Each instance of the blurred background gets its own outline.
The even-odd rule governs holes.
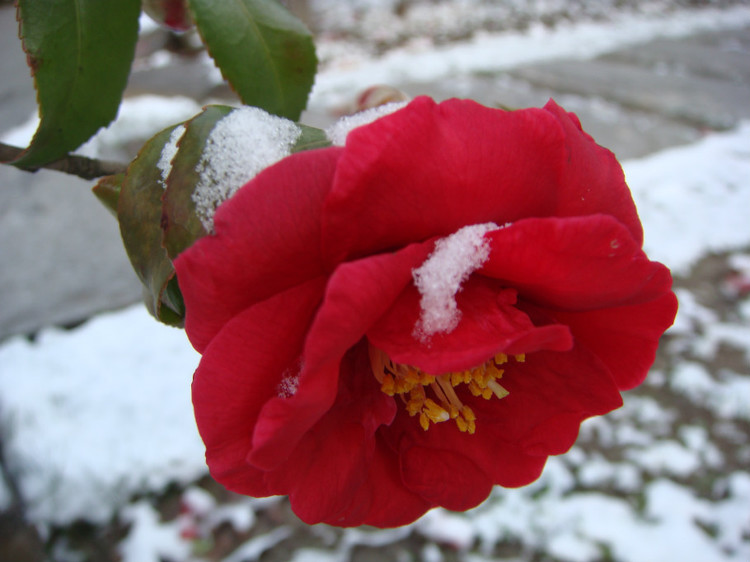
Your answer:
[[[92,182],[44,170],[32,174],[0,165],[0,560],[245,561],[469,561],[499,560],[745,562],[750,555],[750,132],[750,1],[668,0],[288,0],[284,3],[314,31],[321,69],[302,123],[323,127],[354,110],[358,92],[381,83],[415,95],[470,98],[497,107],[541,106],[551,97],[581,118],[584,129],[621,159],[645,227],[647,252],[673,269],[681,307],[677,323],[666,336],[648,383],[625,395],[625,407],[608,417],[587,422],[573,451],[551,461],[538,483],[521,490],[496,490],[486,503],[464,515],[435,510],[413,525],[390,531],[305,526],[294,517],[284,499],[250,500],[227,493],[207,477],[189,403],[189,382],[197,360],[181,332],[155,324],[138,304],[142,292],[122,248],[116,222],[90,193]],[[133,69],[118,119],[79,151],[93,157],[130,161],[144,141],[160,129],[196,114],[205,103],[238,103],[193,34],[168,34],[144,16]],[[36,128],[35,92],[19,39],[13,3],[0,0],[0,142],[24,147]]]

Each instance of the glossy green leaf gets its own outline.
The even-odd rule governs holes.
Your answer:
[[[245,104],[262,108],[270,113],[297,120],[307,103],[308,96],[313,84],[317,63],[312,36],[303,23],[274,0],[188,0],[198,29],[210,54],[225,77]]]
[[[181,298],[174,282],[175,272],[170,259],[162,245],[162,230],[161,226],[164,189],[160,170],[157,165],[174,126],[159,133],[144,144],[138,155],[129,166],[121,185],[118,206],[118,217],[122,239],[133,268],[144,286],[144,299],[149,310],[160,321],[172,325],[181,325],[184,312]]]
[[[163,244],[172,260],[181,252],[207,233],[196,213],[196,206],[192,196],[201,178],[197,168],[202,156],[206,141],[217,122],[230,113],[234,108],[227,106],[208,106],[204,111],[186,124],[186,129],[180,141],[177,153],[173,159],[171,171],[167,179],[167,187],[164,195],[163,222]]]
[[[18,0],[18,14],[22,42],[35,83],[40,114],[40,124],[30,145],[13,164],[25,168],[34,168],[56,160],[75,149],[87,140],[100,128],[110,123],[116,116],[129,73],[137,40],[140,0]]]

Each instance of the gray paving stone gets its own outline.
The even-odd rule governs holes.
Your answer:
[[[586,61],[565,61],[531,66],[512,71],[511,76],[528,82],[536,86],[549,88],[559,92],[599,97],[615,102],[625,108],[649,112],[701,127],[716,129],[730,128],[740,119],[750,117],[750,87],[744,84],[690,75],[662,74],[634,65],[602,60]]]
[[[599,60],[634,65],[650,70],[655,73],[670,76],[680,75],[685,76],[693,76],[740,84],[750,84],[750,33],[746,30],[734,30],[720,33],[698,35],[684,40],[657,40],[649,43],[602,56]]]
[[[95,313],[124,306],[140,299],[141,288],[124,251],[116,221],[90,192],[91,183],[66,175],[43,170],[32,174],[7,166],[0,166],[0,310],[0,340],[12,334],[34,332],[45,325],[64,325],[83,320]]]

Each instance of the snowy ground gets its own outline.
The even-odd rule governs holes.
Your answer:
[[[708,134],[702,141],[623,164],[644,224],[647,252],[674,269],[681,308],[646,384],[625,396],[625,406],[611,415],[585,422],[579,441],[568,454],[551,460],[539,482],[519,490],[497,489],[486,503],[463,515],[436,509],[411,526],[385,531],[304,526],[290,514],[284,499],[253,500],[226,495],[206,479],[202,445],[194,427],[188,385],[198,358],[181,331],[156,324],[140,306],[100,316],[73,330],[46,329],[33,340],[13,338],[0,345],[0,410],[6,453],[28,503],[28,515],[50,539],[57,560],[76,560],[78,549],[70,535],[57,532],[79,518],[122,533],[109,546],[127,562],[222,560],[292,560],[296,562],[363,560],[483,561],[502,560],[745,562],[750,559],[750,394],[750,123],[743,123],[730,132]],[[362,69],[382,68],[377,81],[386,81],[390,73],[416,72],[415,60],[428,60],[430,48],[418,54],[401,47],[379,62],[364,57],[346,71],[331,62],[316,86],[316,104],[337,104],[339,89],[355,83]],[[581,38],[608,37],[610,49],[618,45],[610,23],[566,27],[551,39],[548,32],[505,35],[518,59],[503,64],[521,64],[533,49],[535,60],[554,58],[567,45],[569,57]],[[118,132],[96,142],[115,144],[140,127],[137,117],[163,112],[158,98],[141,98],[123,108]],[[732,16],[702,17],[680,27],[682,34],[705,25],[731,25],[750,20],[748,8],[735,8]],[[646,18],[619,25],[621,44],[648,29],[652,37],[665,31]],[[481,54],[484,38],[441,48],[450,60],[465,60],[467,48]],[[0,510],[12,501],[12,491],[0,485]],[[452,66],[433,67],[433,76],[450,76]],[[195,107],[185,101],[183,110],[189,115]],[[240,545],[231,555],[225,543]]]

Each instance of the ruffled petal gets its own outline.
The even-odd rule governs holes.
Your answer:
[[[372,344],[385,352],[394,362],[415,366],[428,373],[437,374],[473,368],[480,365],[498,353],[517,354],[533,352],[543,349],[566,350],[572,346],[572,339],[568,328],[563,325],[535,326],[524,312],[517,308],[515,291],[503,289],[501,284],[494,280],[476,275],[468,280],[462,290],[456,295],[457,307],[461,315],[457,327],[448,333],[437,333],[427,337],[421,336],[418,329],[418,321],[421,313],[420,296],[413,284],[407,287],[391,309],[368,331],[367,335]]]
[[[407,488],[403,483],[398,455],[379,435],[369,464],[367,480],[350,498],[350,506],[347,519],[330,520],[324,521],[330,524],[347,526],[368,525],[379,527],[395,527],[411,523],[435,505],[425,498]]]
[[[549,306],[569,310],[587,310],[649,301],[671,290],[671,278],[668,269],[658,263],[649,261],[627,229],[613,217],[606,215],[591,215],[586,217],[527,219],[485,234],[491,248],[490,256],[479,272],[518,290],[523,299]]]
[[[186,305],[186,331],[194,347],[201,352],[224,325],[242,310],[278,292],[326,273],[321,257],[320,215],[323,201],[331,186],[334,172],[341,151],[338,147],[298,153],[263,171],[217,210],[215,217],[215,235],[205,236],[177,257],[175,264],[179,283]]]
[[[308,333],[303,354],[303,364],[298,390],[292,397],[271,399],[264,407],[255,429],[251,458],[251,463],[267,470],[273,469],[289,455],[302,437],[333,405],[337,395],[341,361],[347,351],[358,343],[370,326],[390,307],[411,278],[411,269],[423,261],[429,252],[429,245],[414,244],[392,254],[385,254],[343,264],[335,270],[328,283],[324,300]]]
[[[407,487],[427,500],[451,510],[463,511],[474,507],[486,499],[490,492],[493,484],[489,476],[475,464],[470,456],[466,455],[462,448],[432,448],[404,441],[400,454],[402,478]]]
[[[488,108],[468,100],[449,100],[438,105],[428,98],[420,96],[403,109],[350,133],[334,179],[334,184],[324,208],[323,229],[325,255],[332,264],[352,256],[361,256],[438,236],[445,236],[466,225],[493,222],[501,224],[529,216],[545,216],[553,214],[557,205],[558,182],[567,154],[562,129],[557,118],[548,111],[536,109],[509,112]]]
[[[587,133],[583,132],[580,123],[575,115],[566,112],[551,99],[543,108],[557,118],[564,131],[566,158],[558,183],[558,206],[553,214],[561,217],[572,216],[582,216],[599,213],[611,215],[626,226],[639,248],[643,241],[643,233],[641,224],[621,167],[613,153],[597,144]]]
[[[677,309],[677,300],[674,294],[670,291],[651,301],[634,305],[582,312],[556,311],[548,313],[557,320],[569,326],[577,341],[588,349],[607,365],[620,390],[628,390],[643,382],[654,360],[660,338],[665,330],[673,323]]]
[[[347,526],[359,524],[369,516],[372,500],[366,490],[377,489],[380,495],[384,486],[391,484],[386,475],[373,474],[371,467],[376,451],[376,432],[380,426],[390,424],[397,410],[391,398],[380,392],[370,369],[366,342],[362,341],[345,356],[341,366],[341,374],[336,403],[300,440],[283,464],[266,473],[265,480],[269,490],[281,494],[289,494],[295,513],[308,523],[328,522]],[[361,503],[353,502],[357,497]]]
[[[281,293],[246,310],[228,322],[206,348],[193,380],[192,395],[198,429],[205,444],[207,464],[214,478],[232,490],[253,495],[268,495],[261,472],[246,463],[246,457],[251,448],[252,435],[259,413],[266,401],[277,395],[284,373],[294,368],[294,362],[302,351],[304,339],[315,310],[323,295],[325,279],[318,279]]]
[[[275,494],[288,494],[294,512],[306,523],[313,524],[332,519],[346,520],[341,514],[350,505],[350,498],[362,484],[367,472],[370,458],[363,426],[351,419],[341,415],[328,415],[299,441],[288,462],[274,470],[267,472],[265,479],[266,484]]]
[[[431,464],[431,473],[415,490],[432,486],[435,479],[443,482],[443,492],[449,498],[469,483],[455,477],[455,459],[445,464],[439,461],[444,450],[458,452],[469,460],[495,484],[510,487],[526,485],[538,478],[547,457],[567,451],[575,441],[582,420],[608,412],[622,405],[621,396],[606,367],[582,345],[565,352],[542,351],[527,355],[524,363],[511,361],[504,365],[505,372],[499,381],[510,393],[502,399],[493,397],[488,400],[474,397],[461,385],[454,388],[463,403],[471,408],[476,417],[476,431],[473,435],[460,432],[453,421],[431,424],[427,431],[423,430],[415,417],[409,417],[403,407],[388,430],[388,437],[393,446],[399,445],[403,451],[418,447],[433,449],[440,453]],[[428,495],[433,502],[447,506],[443,499]],[[408,481],[414,486],[421,473],[417,472]],[[484,489],[483,479],[478,479],[479,488]],[[470,473],[478,478],[473,466]]]
[[[609,370],[599,359],[581,345],[576,345],[572,350],[563,353],[549,352],[527,355],[524,363],[507,370],[501,381],[510,394],[500,401],[505,409],[499,419],[505,421],[503,430],[522,446],[525,453],[533,455],[552,455],[564,453],[572,446],[578,434],[580,423],[586,418],[607,413],[622,405],[622,398]]]

